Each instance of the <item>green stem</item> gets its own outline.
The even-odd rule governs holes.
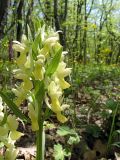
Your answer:
[[[43,160],[43,155],[44,157],[43,152],[43,122],[41,122],[39,126],[39,130],[36,132],[37,140],[37,151],[36,160]]]
[[[41,104],[38,108],[38,121],[39,129],[36,133],[37,139],[36,145],[37,144],[36,159],[37,160],[44,160],[44,157],[43,146],[44,148],[43,143],[43,126],[42,111],[42,106]]]
[[[113,116],[112,123],[110,131],[109,139],[108,140],[107,149],[109,150],[110,149],[110,145],[112,140],[112,135],[114,130],[115,118],[118,110],[119,104],[117,104],[117,105],[114,112]]]
[[[36,93],[35,97],[37,104],[36,102],[36,107],[38,107],[38,121],[39,129],[36,133],[37,139],[36,143],[37,147],[36,152],[36,160],[44,160],[44,153],[45,139],[43,131],[43,124],[44,122],[43,111],[42,109],[44,108],[42,108],[44,96],[45,94],[44,86],[44,82],[42,81],[40,82],[36,82],[36,86],[35,89]]]

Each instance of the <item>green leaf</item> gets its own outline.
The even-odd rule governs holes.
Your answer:
[[[61,136],[72,135],[76,134],[76,132],[72,129],[71,129],[67,126],[63,126],[59,127],[59,129],[57,130],[57,134]]]
[[[107,100],[106,104],[107,108],[112,110],[113,112],[116,108],[117,104],[117,102],[112,99],[108,99],[110,100]]]
[[[114,131],[112,136],[114,137],[118,135],[119,133],[120,135],[120,130],[116,130]]]
[[[100,136],[101,132],[102,132],[100,127],[96,125],[92,124],[90,124],[86,126],[86,132],[91,135],[97,138]]]
[[[47,69],[46,70],[46,74],[47,76],[51,76],[56,70],[59,64],[61,58],[62,50],[62,46],[57,52],[51,61]]]
[[[64,160],[64,151],[62,147],[62,145],[58,144],[56,145],[54,145],[54,151],[53,155],[55,159],[56,160]]]
[[[0,160],[4,160],[4,156],[0,155]]]
[[[6,123],[7,119],[7,112],[5,112],[3,120],[0,122],[0,126],[2,126]]]
[[[119,149],[120,147],[120,142],[116,142],[111,145],[118,147]]]
[[[32,41],[33,39],[31,30],[29,25],[27,25],[28,35],[28,39]]]
[[[4,143],[2,142],[0,142],[0,148],[4,147]]]
[[[71,148],[66,147],[68,148],[64,149],[64,156],[67,157],[71,157]]]
[[[21,111],[21,109],[20,111],[17,105],[16,107],[16,104],[6,95],[2,92],[0,90],[0,95],[2,98],[2,99],[13,112],[16,116],[25,121],[29,121],[28,122],[30,121],[29,118],[26,117]]]
[[[40,105],[43,100],[45,93],[44,85],[44,81],[36,81],[35,84],[35,97],[37,100]]]
[[[53,112],[47,107],[46,108],[44,115],[44,120],[46,120],[51,116]]]
[[[41,40],[41,34],[39,33],[35,38],[34,43],[33,41],[32,48],[34,53],[35,59],[37,57],[38,47],[41,43],[40,44]],[[35,56],[35,54],[36,54],[36,55]]]
[[[79,143],[80,139],[77,133],[75,136],[70,136],[69,141],[68,139],[68,144],[72,145],[75,144]]]

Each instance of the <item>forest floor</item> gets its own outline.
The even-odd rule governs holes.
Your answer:
[[[120,71],[119,67],[115,67],[111,67],[99,68],[89,68],[78,70],[79,74],[74,75],[73,80],[73,87],[65,93],[67,98],[65,99],[71,104],[71,108],[69,112],[65,112],[68,114],[69,120],[65,126],[68,126],[76,131],[80,139],[80,140],[77,144],[73,143],[72,145],[68,144],[68,136],[60,136],[57,131],[60,125],[57,121],[55,116],[53,116],[48,120],[48,124],[45,130],[46,136],[45,160],[54,160],[53,154],[54,152],[54,145],[61,144],[65,148],[70,148],[71,156],[63,158],[66,160],[99,160],[97,159],[105,160],[109,159],[110,160],[120,160],[120,146],[117,145],[120,144],[120,106],[119,106],[116,115],[115,113],[116,104],[120,104]],[[29,124],[23,126],[21,122],[19,129],[20,130],[24,131],[24,135],[16,144],[19,149],[19,155],[17,159],[21,160],[25,159],[26,160],[31,160],[35,159],[35,133],[32,132]],[[112,133],[117,130],[115,137],[110,140],[110,132]],[[114,126],[114,130],[111,130],[112,123]],[[107,150],[109,146],[109,151]],[[108,145],[108,141],[110,142]]]

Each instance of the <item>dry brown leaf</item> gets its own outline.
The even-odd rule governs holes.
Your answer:
[[[107,149],[107,145],[105,144],[100,140],[96,140],[96,142],[95,142],[93,150],[97,151],[101,154],[99,155],[102,156],[106,155]]]
[[[84,153],[84,160],[96,160],[96,153],[97,152],[90,150]]]

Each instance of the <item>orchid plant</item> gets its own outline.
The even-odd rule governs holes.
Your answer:
[[[18,125],[18,121],[16,119],[15,115],[11,115],[11,114],[7,116],[6,116],[4,112],[5,108],[5,106],[3,106],[2,98],[0,96],[0,137],[1,147],[5,147],[6,149],[5,156],[5,160],[13,160],[17,157],[18,151],[19,153],[18,149],[16,149],[14,144],[16,141],[17,140],[24,134],[22,133],[18,131],[17,132]],[[0,159],[4,159],[2,155],[1,155]]]
[[[19,80],[14,89],[11,89],[15,95],[14,102],[10,106],[17,115],[21,118],[30,122],[31,122],[31,126],[32,130],[36,132],[36,136],[37,138],[36,143],[37,149],[36,160],[44,160],[44,151],[45,139],[44,128],[43,128],[45,120],[50,116],[50,110],[54,112],[59,122],[64,123],[67,121],[67,116],[66,118],[64,114],[64,110],[70,106],[64,103],[64,90],[70,87],[70,84],[64,79],[71,74],[71,68],[67,68],[64,59],[66,53],[63,49],[59,42],[58,32],[54,32],[51,29],[48,33],[44,31],[46,30],[44,24],[42,27],[38,27],[33,41],[30,35],[28,38],[23,34],[21,42],[13,41],[13,49],[21,54],[17,57],[15,62],[17,67],[13,72],[15,78]],[[25,100],[27,100],[28,108],[28,113],[29,119],[25,117],[21,111],[20,107]],[[2,93],[0,93],[1,96],[8,106],[10,101],[11,100],[6,100],[6,96]],[[14,116],[11,118],[15,118]],[[15,128],[17,128],[17,124]],[[12,117],[7,117],[10,118]]]

